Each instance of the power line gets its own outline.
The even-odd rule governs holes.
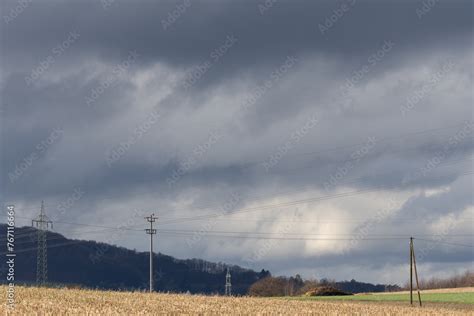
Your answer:
[[[177,223],[181,222],[192,221],[198,219],[206,219],[216,217],[225,216],[233,214],[250,212],[272,208],[284,207],[285,206],[290,206],[307,203],[312,203],[316,202],[330,199],[347,197],[360,194],[365,193],[375,192],[392,188],[397,188],[393,185],[386,185],[384,186],[380,186],[376,188],[371,188],[358,190],[323,196],[280,203],[258,206],[254,207],[237,209],[232,211],[220,213],[209,214],[199,215],[199,216],[179,218],[175,220],[170,220],[161,222],[161,224]],[[461,175],[469,175],[474,173],[474,172],[468,172]]]
[[[294,238],[274,237],[252,236],[237,236],[221,235],[217,235],[203,234],[202,237],[206,237],[213,238],[211,237],[226,238],[253,239],[272,240],[286,240],[290,241],[294,240],[301,241],[350,241],[354,240],[361,241],[370,241],[393,240],[406,240],[406,237],[390,237],[368,238],[365,237],[361,238]],[[167,233],[163,232],[162,234],[167,234],[171,237],[194,236],[193,234],[181,233]],[[464,244],[445,242],[439,242],[449,245],[468,247],[474,248],[474,246]],[[433,240],[428,240],[417,238],[415,239],[422,240],[436,243],[439,241]]]
[[[351,236],[354,238],[316,238],[294,237],[280,237],[258,236],[233,235],[213,233],[202,233],[198,236],[206,238],[217,238],[240,239],[267,240],[297,241],[350,241],[354,240],[361,241],[394,241],[405,240],[407,237],[371,237],[371,235],[367,235],[366,237],[358,237],[357,235]],[[195,234],[190,232],[175,232],[167,231],[161,232],[160,230],[160,234],[167,237],[195,236]],[[474,248],[474,246],[465,244],[446,242],[435,240],[431,240],[415,237],[415,239],[428,242],[445,244],[447,245]],[[52,248],[72,245],[85,242],[81,240],[77,240],[60,244],[48,245],[47,248]],[[22,249],[15,252],[20,253],[31,251],[36,251],[38,247],[31,247],[33,248]],[[0,253],[0,255],[4,255],[6,253]],[[438,237],[437,235],[433,235],[433,237]]]
[[[354,194],[370,192],[393,188],[397,188],[397,185],[385,186],[367,186],[366,185],[367,189],[349,192],[340,193],[333,196],[329,195],[326,196],[327,198],[331,198],[345,197],[346,194],[350,194],[347,196]],[[83,224],[79,223],[73,223],[61,221],[54,221],[58,224],[73,225],[79,225],[91,227],[104,228],[112,228],[112,227],[100,225]],[[446,166],[451,165],[473,159],[471,158],[457,160],[451,161],[446,161],[441,163],[436,167],[438,168]],[[346,181],[349,180],[362,180],[367,177],[359,177],[357,178],[350,178],[343,181],[339,182],[339,184],[345,184],[352,183],[352,184],[363,183],[360,181]],[[213,205],[203,206],[193,206],[192,209],[211,209],[217,207],[214,203]],[[268,199],[268,197],[262,196],[258,196],[255,198],[248,199],[246,196],[245,201],[252,201],[259,200]],[[189,219],[185,217],[183,218],[169,218],[160,224],[168,224],[169,220],[170,221]],[[470,175],[474,173],[474,172],[466,172],[459,174],[454,174],[454,176],[461,176]],[[281,194],[299,192],[293,189],[290,191],[277,192]],[[131,225],[130,227],[118,228],[116,229],[133,230]],[[16,216],[17,218],[30,219],[29,217]],[[185,208],[181,210],[173,210],[173,212],[186,211]],[[299,188],[305,188],[308,186],[303,186]],[[321,199],[325,197],[325,196],[322,196]],[[277,204],[275,207],[279,207]],[[193,220],[199,220],[193,218]],[[24,209],[21,210],[25,211]]]
[[[236,222],[259,222],[282,223],[304,223],[311,224],[334,223],[364,223],[374,219],[370,217],[366,218],[352,219],[346,217],[343,219],[322,219],[314,221],[308,220],[293,220],[287,219],[287,220],[264,218],[232,218],[218,219],[214,219],[215,221]],[[400,218],[398,219],[391,220],[391,223],[403,223],[413,221],[414,219],[423,221],[423,219],[413,218]],[[467,221],[474,221],[474,218],[459,218],[460,220]],[[199,219],[198,221],[208,220],[206,219]]]
[[[360,234],[351,233],[353,234],[345,233],[302,233],[280,232],[258,232],[244,231],[246,232],[238,231],[216,231],[214,230],[205,232],[198,230],[166,230],[160,229],[160,233],[168,232],[187,233],[195,234],[196,233],[200,234],[205,233],[231,234],[238,234],[243,235],[247,234],[254,235],[277,235],[282,236],[286,235],[309,236],[357,236]],[[368,234],[364,236],[376,237],[374,236],[385,237],[401,237],[406,238],[406,234]],[[446,236],[453,237],[474,237],[474,234],[454,234]],[[435,237],[439,235],[434,234],[418,234],[415,236],[424,236]]]
[[[342,181],[338,182],[339,185],[346,184],[352,184],[365,183],[362,181],[368,177],[357,177],[355,178],[347,178]],[[301,192],[301,189],[307,189],[308,185],[299,186],[292,189],[278,192],[274,193],[274,195],[277,194],[281,195],[282,194]],[[267,196],[257,195],[250,195],[245,197],[245,201],[255,201],[267,199],[269,198]],[[210,205],[204,205],[192,206],[192,209],[196,209],[203,210],[212,209],[218,207],[215,203]],[[444,161],[439,164],[436,168],[441,168],[446,166],[453,165],[451,164],[447,164],[453,161]],[[453,164],[470,160],[473,158],[468,158],[466,159],[456,160]],[[189,209],[175,209],[174,212],[182,212],[189,211]],[[458,175],[457,173],[453,175]]]
[[[283,238],[282,236],[327,236],[325,237],[338,236],[355,237],[359,240],[359,234],[354,233],[350,234],[322,233],[317,234],[303,233],[292,233],[254,232],[246,231],[248,232],[226,231],[212,231],[204,232],[196,230],[160,230],[160,234],[171,234],[190,235],[194,236],[196,234],[214,236],[230,237],[261,238],[258,236],[251,236],[254,235],[263,235],[260,237],[265,237],[264,235],[269,235],[268,238],[275,238],[273,237]],[[402,234],[366,234],[365,237],[372,239],[380,239],[377,237],[382,237],[392,239],[406,238],[406,235]],[[468,237],[474,237],[474,234],[454,234],[450,235],[446,235],[445,238]],[[48,241],[63,239],[65,238],[61,235],[57,236],[52,236],[48,237]],[[110,230],[103,230],[99,231],[81,232],[85,234],[92,233],[99,233],[110,232]],[[434,237],[439,237],[435,234],[419,234],[415,236]],[[21,244],[30,243],[30,242],[25,241],[15,244]],[[229,234],[238,235],[236,236],[229,235]],[[304,237],[299,237],[298,240],[303,238]],[[311,240],[312,239],[304,238],[305,239]]]
[[[308,233],[276,232],[263,232],[241,231],[217,231],[215,230],[203,232],[202,230],[164,229],[159,231],[162,233],[176,233],[199,234],[222,234],[226,235],[230,234],[249,235],[260,235],[297,236],[349,236],[356,237],[360,235],[356,233]],[[116,229],[112,227],[113,228],[109,228],[97,231],[76,231],[72,233],[82,234],[97,233],[111,233],[111,230]],[[367,234],[366,237],[402,237],[407,235],[401,234]],[[447,238],[470,237],[474,237],[474,234],[450,234],[445,236]],[[61,235],[57,236],[49,236],[46,240],[53,240],[65,238]],[[435,237],[439,236],[435,234],[419,234],[416,236]],[[15,244],[20,244],[29,243],[27,240],[22,242],[18,242]],[[137,232],[142,230],[136,230]]]
[[[398,139],[416,135],[427,134],[443,130],[456,128],[464,125],[468,121],[464,121],[452,125],[422,130],[409,132],[404,134],[385,137],[379,139],[376,143],[382,143],[388,140],[396,140]],[[303,153],[289,153],[284,156],[286,157],[291,156],[306,155],[310,155],[323,153],[328,152],[337,151],[341,149],[350,148],[357,146],[364,145],[366,142],[362,142],[358,143],[354,143],[349,145],[343,145],[321,150]],[[344,160],[337,161],[331,160],[335,163],[351,161],[357,159],[348,159]],[[255,162],[251,162],[246,164],[260,164],[265,161],[257,161]],[[413,147],[413,149],[419,149],[420,145],[418,145]],[[44,205],[47,207],[53,207],[53,205]],[[37,209],[28,209],[33,211]],[[405,146],[402,150],[406,150]],[[26,209],[22,209],[25,211]]]
[[[463,244],[457,243],[448,242],[437,240],[430,240],[418,238],[416,238],[417,240],[426,241],[424,242],[439,243],[448,245],[464,247],[474,248],[474,246],[472,245]]]
[[[255,236],[235,235],[237,236],[218,234],[203,234],[199,236],[210,238],[231,238],[242,239],[275,240],[298,241],[350,241],[356,239],[357,241],[361,240],[368,241],[393,240],[405,240],[407,237],[384,237],[370,238],[366,237],[362,238],[315,238],[293,237],[275,237],[259,236]],[[169,236],[196,236],[193,234],[189,233],[167,232],[159,233],[161,234],[165,234]]]
[[[372,217],[362,218],[363,217],[351,218],[346,217],[343,219],[332,219],[328,220],[322,219],[314,221],[306,220],[279,220],[267,218],[248,218],[214,219],[216,220],[230,222],[236,221],[249,222],[260,222],[283,223],[312,223],[316,224],[327,223],[363,223],[374,219]],[[97,227],[104,228],[100,230],[84,232],[80,230],[71,231],[69,230],[66,232],[70,234],[101,233],[106,233],[112,230],[123,230],[131,232],[141,232],[144,230],[131,228],[139,225],[126,227],[114,226],[107,226],[91,225],[83,223],[78,223],[68,222],[67,225],[73,225]],[[31,229],[31,231],[14,235],[16,239],[25,238],[29,237],[33,233],[35,232],[35,228],[31,227],[21,227],[21,229]],[[415,218],[402,218],[393,220],[392,223],[402,223],[411,221]],[[459,220],[466,221],[474,221],[474,218],[459,218]],[[25,217],[21,217],[25,219],[31,220],[31,218]],[[6,238],[0,238],[0,240],[6,240]],[[198,220],[207,220],[206,218]],[[169,230],[163,230],[168,232]]]
[[[134,229],[131,227],[135,227],[139,225],[131,226],[122,226],[118,225],[114,227],[115,226],[108,226],[91,224],[79,223],[75,222],[71,222],[57,221],[56,224],[74,225],[79,226],[93,227],[97,228],[112,229],[122,230],[135,231],[144,231],[141,229]],[[28,219],[32,219],[31,218],[22,216],[17,216],[16,214],[16,218]]]
[[[83,240],[79,240],[77,241],[67,242],[65,243],[52,245],[48,245],[47,247],[48,249],[53,248],[65,246],[82,243],[84,242]],[[38,247],[31,247],[33,248],[22,249],[14,252],[17,253],[21,253],[38,250]],[[4,253],[0,253],[0,255],[3,255],[7,253],[5,251]]]
[[[272,208],[276,208],[307,203],[312,203],[330,199],[343,198],[360,194],[375,192],[397,187],[393,185],[387,185],[385,186],[381,186],[351,191],[311,198],[279,203],[238,209],[224,213],[205,214],[191,217],[185,217],[170,219],[169,220],[160,222],[160,225],[167,224],[174,224],[189,221],[194,221],[208,219],[216,217],[250,212]],[[91,227],[122,230],[133,231],[143,231],[140,229],[134,229],[133,226],[117,226],[115,227],[109,226],[70,222],[57,221],[56,224],[74,225]],[[466,172],[457,176],[464,176],[473,174],[474,172]],[[30,219],[29,217],[15,216],[19,218]]]
[[[67,232],[70,234],[85,234],[104,233],[111,233],[111,230],[109,229],[103,229],[105,230],[97,231],[85,231]],[[55,233],[56,235],[51,236],[47,236],[45,240],[50,241],[63,239],[67,238],[65,237],[59,233]],[[19,245],[32,243],[35,242],[31,239],[30,241],[15,241],[15,245]],[[26,237],[30,237],[28,236],[23,236]],[[16,234],[15,237],[16,238],[17,238]]]

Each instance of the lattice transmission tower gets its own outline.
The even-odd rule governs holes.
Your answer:
[[[227,296],[231,296],[232,294],[231,276],[229,268],[227,268],[226,278],[225,289],[225,295]]]
[[[44,206],[44,201],[42,201],[41,206],[40,214],[36,219],[32,220],[32,226],[37,227],[37,270],[36,281],[38,285],[44,285],[47,281],[48,264],[47,257],[47,230],[49,227],[53,228],[53,224],[51,220],[45,215]]]

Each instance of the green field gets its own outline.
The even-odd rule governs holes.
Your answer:
[[[366,295],[338,296],[329,296],[299,297],[295,297],[292,299],[305,300],[334,300],[357,301],[404,301],[409,301],[410,299],[409,294],[368,294]],[[426,293],[421,295],[422,301],[429,302],[455,303],[474,304],[474,292],[467,292],[463,293]],[[413,300],[417,303],[418,297],[415,291],[414,294]]]

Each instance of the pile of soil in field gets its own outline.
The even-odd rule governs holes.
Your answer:
[[[354,295],[351,293],[344,292],[340,290],[330,286],[320,286],[322,287],[315,288],[305,293],[305,296],[335,296]]]

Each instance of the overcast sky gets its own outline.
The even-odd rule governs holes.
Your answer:
[[[444,277],[473,267],[473,227],[474,221],[473,190],[473,1],[362,1],[192,1],[17,1],[1,1],[1,203],[16,205],[18,225],[28,225],[44,199],[48,216],[55,220],[55,230],[71,238],[94,239],[144,251],[148,248],[144,216],[154,212],[159,218],[157,251],[181,258],[195,257],[225,262],[284,275],[299,273],[306,277],[346,279],[403,284],[407,278],[408,237],[420,237],[415,243],[421,277]],[[67,224],[61,222],[85,223],[102,226],[127,226],[138,230],[121,232]],[[259,236],[289,239],[223,238],[224,232],[251,232]]]

